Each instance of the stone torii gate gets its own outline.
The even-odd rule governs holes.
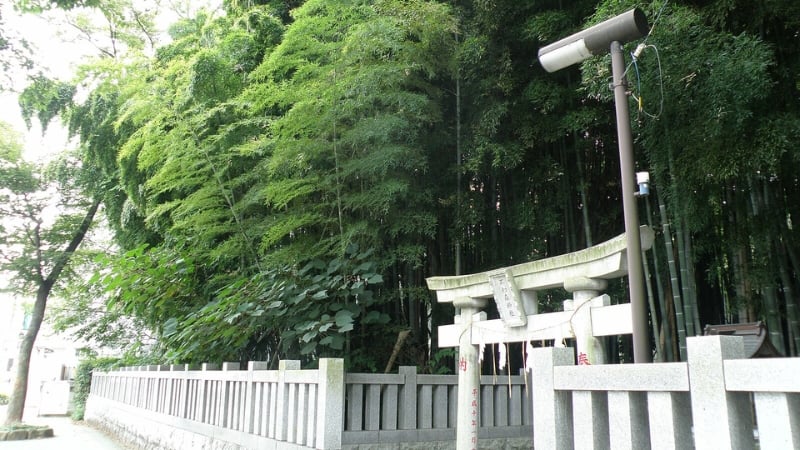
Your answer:
[[[608,241],[580,251],[485,272],[460,276],[431,277],[426,280],[428,288],[436,292],[438,302],[451,302],[458,310],[453,324],[439,327],[439,347],[459,347],[458,380],[457,450],[477,450],[478,434],[480,371],[478,360],[478,346],[482,344],[497,344],[554,339],[558,342],[566,338],[575,338],[579,364],[600,364],[606,361],[599,337],[632,333],[631,303],[610,305],[609,296],[601,293],[607,286],[607,280],[627,275],[626,240],[623,234]],[[537,291],[561,287],[573,294],[573,299],[564,302],[565,311],[538,315]],[[486,314],[481,312],[490,298],[494,298],[501,320],[486,320]],[[652,230],[642,225],[640,232],[642,252],[651,248],[654,238]]]

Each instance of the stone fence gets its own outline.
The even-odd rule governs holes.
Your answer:
[[[800,449],[800,358],[745,359],[742,337],[710,336],[687,339],[687,362],[671,363],[576,366],[573,348],[535,348],[528,358],[533,383],[522,376],[482,376],[475,414],[479,417],[478,448],[495,449],[714,449]],[[250,363],[248,370],[239,370],[236,364],[225,364],[220,368],[204,364],[200,371],[184,366],[154,366],[94,374],[85,418],[109,430],[131,444],[147,449],[340,449],[450,449],[455,447],[457,376],[421,375],[412,367],[402,367],[398,374],[344,374],[342,360],[322,359],[319,370],[300,370],[298,361],[282,361],[278,371],[263,370],[261,363]]]
[[[279,370],[265,370],[263,363],[251,362],[246,370],[239,370],[238,364],[226,363],[221,367],[209,364],[196,367],[181,365],[134,367],[112,372],[94,372],[85,414],[86,420],[99,425],[139,448],[158,449],[292,449],[308,448],[329,449],[437,449],[455,448],[455,436],[457,375],[418,375],[415,367],[401,367],[398,374],[345,374],[340,359],[321,359],[318,370],[300,370],[299,361],[281,361]],[[484,376],[480,392],[481,448],[530,449],[531,443],[530,388],[523,376]]]
[[[729,335],[687,338],[687,363],[576,366],[572,348],[537,348],[532,354],[533,389],[534,447],[538,449],[698,449],[702,450],[743,449],[800,449],[800,358],[744,359],[743,338]]]

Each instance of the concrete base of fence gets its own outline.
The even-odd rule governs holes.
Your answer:
[[[149,450],[246,450],[250,449],[269,450],[296,450],[309,448],[259,436],[249,435],[163,414],[147,411],[96,396],[90,396],[87,401],[85,420],[117,437],[121,440],[137,448],[145,448]],[[435,438],[435,431],[440,431],[449,436],[442,436],[444,440],[426,440],[414,435],[415,442],[344,444],[341,450],[456,450],[454,429],[447,430],[404,430],[410,433],[428,433],[430,438]],[[528,438],[494,438],[482,436],[477,449],[494,450],[528,450],[532,448],[532,440]],[[487,432],[492,430],[481,430]]]
[[[384,444],[367,444],[343,445],[341,450],[456,450],[456,443],[454,439],[449,441],[435,441],[423,442]],[[481,450],[530,450],[532,447],[532,440],[523,438],[500,438],[496,439],[480,439],[477,448]]]
[[[457,448],[456,433],[455,428],[439,428],[437,429],[423,429],[344,432],[342,449],[359,450],[363,449],[388,450],[399,450],[430,449],[441,450]],[[531,436],[531,426],[502,426],[487,428],[479,428],[479,434],[478,449],[504,449],[508,450],[523,449],[530,450],[533,446]]]
[[[188,420],[136,408],[114,401],[90,395],[86,405],[85,420],[101,428],[137,448],[152,450],[245,450],[249,449],[278,450],[297,450],[308,448],[285,442],[279,442],[269,438],[241,433]]]

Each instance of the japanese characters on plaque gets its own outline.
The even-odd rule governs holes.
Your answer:
[[[507,269],[502,269],[488,274],[489,282],[492,288],[494,297],[500,317],[506,326],[511,327],[517,327],[527,325],[527,317],[522,304],[520,292],[515,283],[513,277]]]

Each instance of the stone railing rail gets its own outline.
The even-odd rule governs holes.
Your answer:
[[[343,402],[343,362],[339,359],[321,359],[318,370],[300,370],[299,361],[281,361],[279,370],[267,370],[264,363],[250,362],[247,370],[239,370],[239,363],[205,364],[198,368],[185,365],[148,366],[127,368],[118,371],[93,373],[90,395],[87,401],[85,419],[107,429],[123,440],[140,448],[179,449],[202,448],[230,448],[231,444],[243,448],[321,448],[340,448],[342,428],[335,421],[342,418]]]
[[[208,364],[197,367],[185,365],[146,366],[93,374],[91,391],[86,410],[86,419],[112,432],[125,441],[141,448],[180,449],[211,448],[283,449],[316,448],[322,449],[397,448],[402,443],[433,443],[442,448],[455,439],[455,422],[457,379],[455,375],[418,375],[415,367],[401,367],[398,374],[344,374],[342,359],[321,359],[319,370],[301,370],[299,361],[281,361],[279,370],[267,370],[263,363],[251,362],[246,370],[239,370],[239,364],[226,363],[221,366]],[[530,389],[524,377],[518,376],[482,377],[479,438],[509,448],[530,448],[531,438]]]
[[[688,360],[684,363],[619,365],[575,366],[573,348],[538,348],[532,353],[534,440],[534,448],[561,449],[573,448],[652,449],[798,449],[800,445],[800,358],[745,359],[742,338],[731,336],[690,337],[687,344]]]
[[[373,444],[390,444],[424,442],[454,442],[455,434],[457,403],[457,376],[417,374],[416,367],[401,367],[397,375],[349,374],[345,375],[347,401],[343,443],[347,445],[363,445],[367,448],[377,448]],[[481,409],[479,413],[479,439],[522,439],[523,448],[529,448],[531,436],[530,389],[522,375],[514,376],[481,376]]]

